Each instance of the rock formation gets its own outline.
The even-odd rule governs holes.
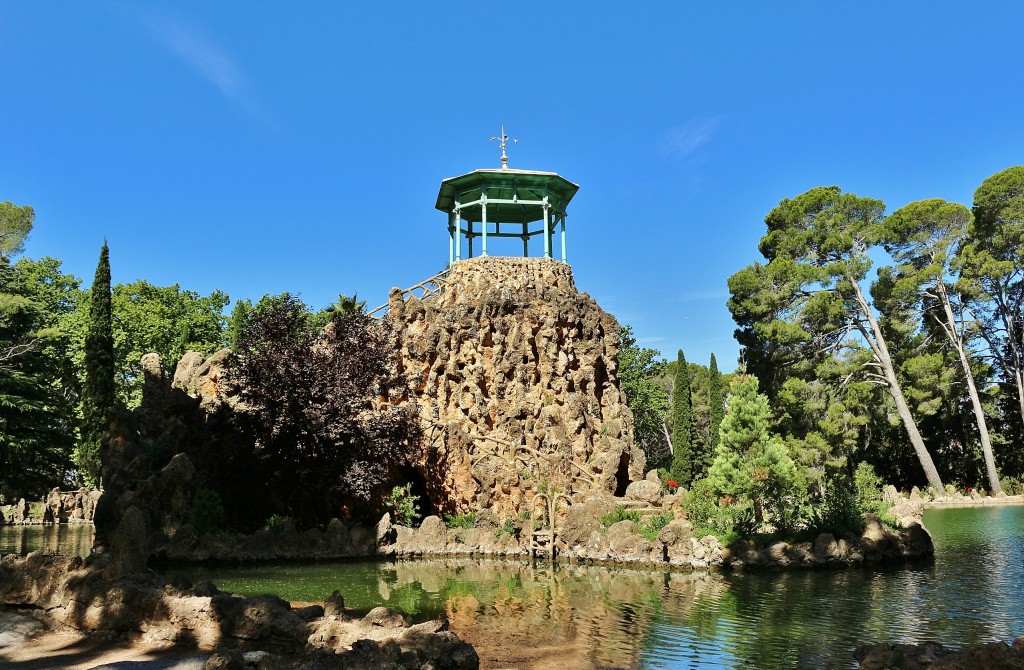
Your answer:
[[[271,595],[249,598],[221,592],[209,583],[168,585],[151,572],[137,572],[111,579],[105,575],[110,574],[108,557],[94,554],[88,558],[57,556],[40,550],[24,558],[0,557],[0,606],[7,604],[30,610],[45,611],[47,623],[110,639],[120,636],[139,637],[148,642],[172,643],[209,650],[219,650],[230,656],[232,650],[264,651],[260,668],[316,668],[331,669],[375,667],[401,669],[443,668],[473,670],[480,665],[474,649],[447,630],[447,623],[438,620],[408,627],[401,615],[378,607],[362,618],[329,601],[330,615],[319,605],[293,608],[288,602]]]
[[[633,419],[617,381],[619,324],[587,294],[577,292],[569,265],[544,258],[483,257],[460,261],[451,267],[439,296],[427,302],[392,290],[387,321],[392,326],[400,354],[399,366],[410,376],[427,438],[417,469],[433,506],[449,513],[489,508],[503,519],[522,511],[536,493],[550,490],[574,494],[600,491],[622,495],[630,482],[644,477],[644,455],[633,442]]]

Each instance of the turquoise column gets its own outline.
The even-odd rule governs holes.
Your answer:
[[[488,254],[487,244],[488,240],[487,205],[486,195],[481,195],[481,205],[482,245],[481,256],[486,257]]]
[[[458,204],[457,202],[453,212],[456,238],[455,236],[455,260],[457,261],[461,260],[461,214]]]
[[[473,258],[473,222],[467,219],[467,243],[468,249],[467,258]]]
[[[566,249],[566,234],[565,230],[566,224],[566,214],[562,212],[561,219],[561,226],[560,230],[561,244],[561,258],[564,263],[567,262]]]
[[[454,255],[455,237],[455,228],[453,223],[454,219],[454,212],[449,212],[449,219],[448,229],[449,235],[449,268],[453,264],[455,259]]]
[[[527,224],[523,223],[522,226],[523,255],[523,256],[528,258],[528,242],[529,238]]]
[[[544,247],[544,258],[551,258],[551,249],[550,226],[548,196],[543,197],[543,225]]]

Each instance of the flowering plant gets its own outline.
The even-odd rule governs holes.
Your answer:
[[[674,480],[668,480],[667,483],[668,488],[674,493],[678,486],[678,483]]]

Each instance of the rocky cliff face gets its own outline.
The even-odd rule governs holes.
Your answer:
[[[487,257],[460,261],[452,267],[439,297],[424,302],[393,290],[387,319],[394,330],[400,365],[412,382],[427,437],[417,471],[434,506],[450,513],[488,508],[503,517],[525,510],[535,493],[551,490],[574,494],[591,491],[623,494],[629,482],[643,478],[644,456],[633,442],[633,420],[617,382],[618,323],[590,297],[576,290],[570,266],[550,259]]]

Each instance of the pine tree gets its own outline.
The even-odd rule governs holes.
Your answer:
[[[730,393],[729,410],[721,423],[721,439],[707,477],[708,484],[715,493],[742,506],[746,502],[752,504],[756,522],[770,521],[776,529],[791,530],[795,525],[806,490],[800,480],[797,468],[781,439],[770,432],[772,411],[767,397],[758,392],[758,379],[753,376],[745,376],[734,383]]]
[[[672,478],[680,486],[687,487],[692,483],[694,473],[692,429],[692,406],[690,376],[690,371],[683,352],[678,350],[672,401],[672,435],[673,457],[671,472]]]
[[[721,386],[722,380],[715,356],[712,352],[708,377],[708,401],[710,408],[710,447],[705,466],[709,467],[715,456],[715,451],[720,441],[720,428],[725,412]]]
[[[110,425],[116,405],[115,366],[112,320],[111,279],[108,247],[105,241],[102,248],[93,284],[90,290],[90,302],[84,350],[85,381],[83,388],[83,424],[81,441],[76,453],[76,461],[82,478],[88,483],[95,486],[100,485],[100,444]]]

